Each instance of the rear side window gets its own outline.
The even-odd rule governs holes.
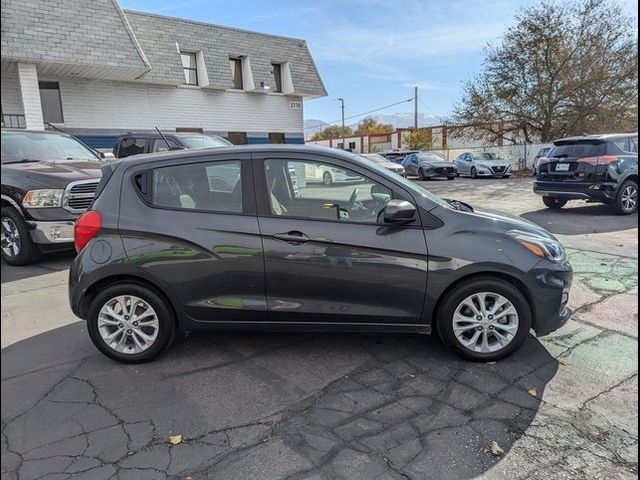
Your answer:
[[[242,192],[241,161],[216,161],[218,162],[198,163],[153,169],[152,203],[159,207],[231,213],[239,213],[243,212]]]
[[[576,142],[566,143],[555,145],[548,155],[553,158],[577,158],[594,157],[606,155],[606,142],[581,141]]]
[[[118,158],[122,158],[130,156],[144,153],[146,141],[147,140],[143,138],[137,138],[129,137],[122,139],[118,152]]]

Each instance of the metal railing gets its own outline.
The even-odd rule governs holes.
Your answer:
[[[4,114],[3,112],[2,117],[1,126],[9,128],[26,128],[26,123],[24,114]]]

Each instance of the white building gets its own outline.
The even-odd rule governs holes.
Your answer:
[[[156,126],[165,131],[200,131],[225,136],[235,143],[303,143],[303,100],[326,96],[326,91],[304,40],[283,37],[121,9],[115,0],[2,0],[1,81],[2,126],[41,129],[49,123],[77,135],[86,142],[98,148],[111,148],[117,135],[130,131],[151,131]]]

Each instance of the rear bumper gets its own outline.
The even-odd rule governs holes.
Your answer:
[[[602,182],[604,183],[561,182],[535,181],[533,189],[536,194],[568,200],[575,200],[579,199],[596,201],[606,203],[616,200],[618,186],[616,183]]]

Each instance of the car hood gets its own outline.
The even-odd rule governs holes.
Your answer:
[[[446,161],[421,161],[421,165],[431,167],[437,168],[442,167],[451,167],[455,166],[451,163]]]
[[[486,220],[493,223],[495,228],[506,231],[515,230],[545,238],[552,240],[557,241],[556,237],[544,228],[534,223],[511,214],[505,212],[486,209],[481,210],[475,210],[471,213],[467,213]]]
[[[30,189],[41,188],[64,188],[69,183],[74,181],[100,178],[102,162],[95,161],[77,162],[66,162],[40,161],[38,162],[2,164],[3,178],[6,172],[15,177],[21,177],[21,183],[28,185]]]
[[[505,166],[510,165],[510,162],[506,160],[502,159],[497,159],[493,160],[477,160],[474,162],[478,163],[482,163],[492,167],[497,166]]]
[[[398,170],[405,167],[400,164],[392,162],[386,162],[388,163],[381,164],[384,168]]]

